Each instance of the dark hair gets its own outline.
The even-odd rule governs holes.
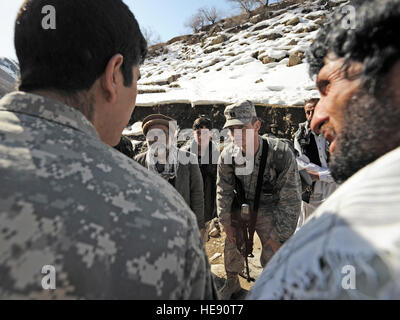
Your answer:
[[[308,104],[314,104],[312,105],[316,106],[320,99],[321,98],[313,98],[306,100],[304,105],[306,106]]]
[[[210,130],[212,129],[212,124],[211,120],[205,117],[205,116],[201,116],[195,120],[193,124],[193,130],[197,130],[202,128],[204,127]]]
[[[400,0],[354,0],[349,4],[355,6],[356,20],[356,28],[343,28],[348,18],[346,10],[339,10],[331,17],[330,21],[322,26],[316,37],[307,56],[308,61],[310,65],[310,75],[318,74],[324,64],[324,58],[331,52],[339,58],[345,58],[345,62],[343,66],[346,76],[348,69],[353,62],[360,62],[364,66],[361,75],[362,87],[370,94],[377,96],[383,87],[388,73],[400,57],[400,38],[397,31],[400,29]]]
[[[127,156],[132,159],[134,158],[135,154],[132,143],[129,138],[123,135],[122,134],[120,141],[114,148]]]
[[[15,25],[15,45],[20,67],[20,82],[19,89],[23,91],[48,90],[59,92],[68,96],[77,94],[82,91],[89,90],[97,79],[103,74],[107,64],[113,55],[119,53],[125,58],[121,69],[125,86],[130,86],[133,81],[132,67],[143,62],[147,51],[147,44],[131,11],[121,0],[26,0],[19,11]],[[54,6],[56,14],[56,29],[44,29],[41,24],[46,15],[42,13],[42,8],[48,5]]]

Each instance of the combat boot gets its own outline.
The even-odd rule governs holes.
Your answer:
[[[240,291],[241,289],[239,279],[237,275],[231,276],[233,275],[229,275],[224,285],[220,290],[219,292],[221,300],[230,300],[232,295]]]

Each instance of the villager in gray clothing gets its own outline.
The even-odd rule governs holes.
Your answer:
[[[144,135],[146,136],[147,143],[149,147],[147,152],[137,155],[134,159],[143,166],[154,173],[160,175],[173,186],[182,196],[188,206],[192,209],[196,216],[198,225],[203,235],[204,231],[204,203],[203,182],[201,173],[194,154],[180,150],[173,143],[169,143],[175,134],[174,120],[167,116],[159,114],[154,114],[145,118],[142,125]]]

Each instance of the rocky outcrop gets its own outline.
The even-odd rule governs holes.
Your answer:
[[[159,88],[161,89],[138,89],[138,94],[145,94],[160,93],[164,93],[167,91],[164,89]]]
[[[299,17],[295,17],[295,18],[289,20],[284,23],[287,26],[294,26],[298,24],[299,22],[300,24],[300,20]]]
[[[178,80],[181,76],[180,74],[176,74],[171,76],[167,79],[168,84],[170,84]]]
[[[224,42],[227,40],[227,37],[223,35],[220,35],[218,36],[212,40],[210,44],[211,46],[223,43]]]
[[[206,54],[209,54],[215,52],[222,49],[221,48],[220,46],[214,46],[216,47],[211,47],[204,50],[205,55]]]
[[[282,34],[276,33],[266,33],[268,34],[263,34],[258,36],[258,39],[261,40],[265,39],[266,40],[275,40],[284,36],[280,35]]]
[[[265,56],[264,56],[261,58],[259,59],[261,60],[263,64],[274,63],[272,62],[276,62],[280,61],[267,55]]]
[[[289,61],[287,65],[289,67],[295,66],[296,65],[301,64],[305,56],[304,52],[300,51],[296,51],[292,53],[291,53],[289,57]]]
[[[166,43],[169,45],[179,41],[186,41],[192,37],[192,35],[181,35],[183,36],[178,36],[171,39]]]
[[[251,30],[254,32],[255,31],[259,31],[270,27],[270,24],[264,24],[254,27],[255,28]]]
[[[294,31],[296,34],[305,33],[309,33],[315,31],[319,29],[319,25],[315,24],[307,27],[301,27],[299,28]]]

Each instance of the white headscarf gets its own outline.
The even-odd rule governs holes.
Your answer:
[[[169,146],[168,153],[166,146],[159,143],[153,143],[149,148],[147,152],[146,161],[148,169],[152,172],[159,175],[167,181],[175,178],[176,177],[179,165],[178,156],[179,149],[174,145]],[[168,154],[168,156],[165,155]]]

